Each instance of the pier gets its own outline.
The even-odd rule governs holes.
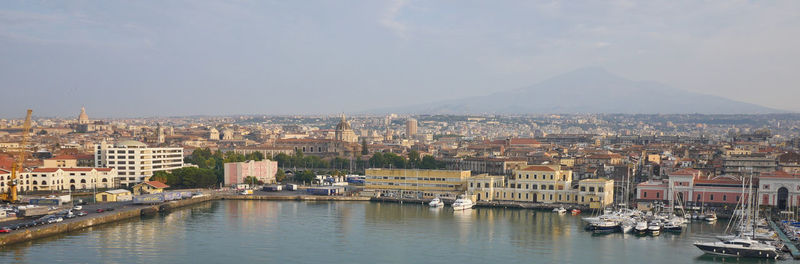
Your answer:
[[[780,239],[789,250],[790,253],[794,259],[800,259],[800,252],[794,243],[794,242],[789,239],[781,228],[771,219],[768,219],[769,223],[772,228],[778,235]]]

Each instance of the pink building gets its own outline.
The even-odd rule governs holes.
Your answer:
[[[275,183],[275,178],[278,168],[278,162],[269,160],[257,161],[251,161],[227,163],[224,164],[224,185],[229,186],[234,184],[249,183],[244,181],[245,177],[252,176],[265,183]]]
[[[682,204],[692,206],[699,206],[703,204],[710,206],[735,205],[742,199],[747,197],[742,197],[742,179],[732,176],[720,176],[712,178],[703,175],[700,171],[692,169],[683,169],[675,172],[670,173],[667,180],[657,181],[648,181],[637,185],[636,197],[638,201],[643,202],[661,201],[667,204],[672,204],[673,200],[676,204]],[[758,187],[758,178],[755,178],[752,187],[754,189]]]

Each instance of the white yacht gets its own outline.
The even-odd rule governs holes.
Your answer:
[[[563,207],[558,207],[560,208],[555,208],[554,207],[553,212],[555,212],[559,214],[564,214],[568,211]]]
[[[634,228],[637,234],[643,235],[647,233],[648,231],[648,225],[647,221],[638,221],[636,224],[635,228]]]
[[[466,197],[465,195],[459,195],[459,196],[452,205],[453,209],[457,211],[460,210],[465,210],[470,209],[474,206],[474,202]]]
[[[443,207],[444,205],[443,201],[438,197],[435,197],[430,203],[429,201],[429,206],[434,207]]]
[[[727,256],[764,258],[771,258],[775,259],[779,257],[779,252],[775,247],[765,243],[753,240],[748,237],[740,237],[734,239],[718,242],[697,242],[693,244],[707,254]]]

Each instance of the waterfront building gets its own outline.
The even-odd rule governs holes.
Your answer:
[[[602,178],[582,180],[573,185],[572,170],[562,170],[559,165],[537,165],[514,171],[513,175],[504,182],[496,176],[479,176],[469,180],[469,193],[475,195],[478,201],[508,201],[542,203],[559,203],[585,205],[594,208],[601,208],[612,204],[614,195],[614,181]]]
[[[762,206],[771,206],[781,211],[800,206],[800,174],[791,174],[784,171],[777,171],[769,173],[764,173],[759,176],[759,188],[758,193],[761,197],[759,203]]]
[[[29,191],[50,191],[73,190],[84,190],[96,188],[101,189],[110,188],[114,187],[114,180],[117,176],[117,171],[113,168],[98,168],[76,167],[69,168],[63,167],[61,168],[35,168],[29,171],[24,172],[18,177],[20,190]]]
[[[224,164],[224,184],[227,186],[238,184],[250,184],[249,182],[245,182],[245,178],[249,176],[255,177],[258,180],[268,184],[276,183],[275,176],[278,169],[278,162],[264,159],[266,160],[256,161],[251,160],[243,162],[233,162]]]
[[[112,145],[104,142],[95,145],[95,167],[114,168],[117,170],[118,176],[115,180],[115,186],[126,187],[130,187],[138,183],[145,181],[157,171],[168,171],[183,167],[183,149],[179,147],[149,147],[145,144],[141,142],[129,140],[123,140]]]
[[[365,170],[365,176],[364,191],[387,195],[395,195],[401,197],[424,198],[431,198],[438,197],[455,199],[460,194],[464,194],[468,180],[471,176],[471,172],[464,170],[429,170],[407,169],[388,169],[374,168]]]
[[[636,200],[641,204],[649,204],[655,202],[664,203],[669,205],[673,204],[691,206],[734,206],[742,199],[747,197],[747,195],[742,195],[743,182],[740,176],[726,175],[712,177],[704,175],[701,171],[692,169],[683,169],[668,174],[667,179],[644,182],[637,185],[636,190]],[[754,178],[753,188],[757,188],[758,177]]]
[[[117,202],[128,201],[132,200],[132,195],[131,191],[123,189],[117,189],[113,190],[109,190],[98,193],[95,196],[95,202]]]
[[[162,193],[165,188],[169,188],[169,185],[167,185],[158,181],[144,181],[144,182],[134,185],[132,189],[134,195],[149,194]]]

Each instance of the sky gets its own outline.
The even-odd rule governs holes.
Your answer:
[[[37,116],[75,117],[84,105],[90,117],[129,117],[194,115],[339,113],[409,105],[488,94],[528,86],[566,72],[585,67],[601,67],[626,78],[659,82],[677,88],[800,113],[800,73],[800,1],[467,1],[358,0],[352,1],[198,1],[11,1],[0,1],[0,91],[4,99],[0,106],[0,117],[22,117],[26,108],[32,108]]]

